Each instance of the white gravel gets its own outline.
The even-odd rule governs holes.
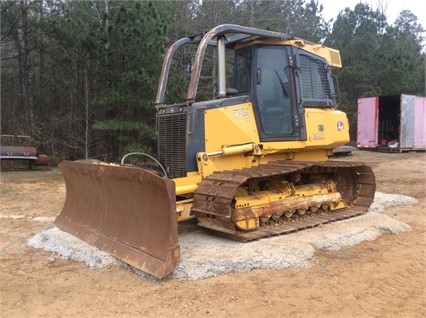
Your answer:
[[[243,243],[237,242],[216,236],[191,223],[183,223],[179,225],[179,238],[181,249],[181,260],[170,277],[183,280],[196,280],[231,272],[247,271],[258,268],[268,269],[299,268],[312,266],[309,261],[317,250],[338,250],[348,248],[364,241],[373,241],[382,234],[397,234],[412,230],[410,226],[402,222],[381,214],[385,208],[393,206],[417,205],[417,199],[405,196],[376,192],[375,200],[367,213],[357,217],[317,227],[292,234],[263,239],[255,242]],[[28,239],[29,246],[52,252],[49,261],[53,261],[57,258],[70,259],[84,263],[91,268],[100,268],[110,266],[120,266],[133,271],[147,278],[153,278],[126,265],[104,252],[54,227],[45,230]]]
[[[91,268],[103,268],[112,265],[118,265],[118,260],[106,253],[66,232],[62,231],[56,227],[54,227],[42,231],[27,240],[27,244],[32,247],[45,250],[53,253],[49,260],[51,263],[58,257],[65,260],[73,260],[84,263]]]

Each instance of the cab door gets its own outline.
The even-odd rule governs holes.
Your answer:
[[[298,121],[294,78],[293,69],[289,64],[290,58],[290,47],[282,46],[264,45],[266,46],[256,46],[254,50],[253,85],[254,101],[256,106],[257,122],[260,134],[260,141],[300,140],[302,135],[300,132],[301,125]]]

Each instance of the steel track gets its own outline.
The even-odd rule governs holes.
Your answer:
[[[324,224],[357,216],[366,212],[374,199],[375,188],[375,177],[370,167],[362,163],[333,161],[320,162],[284,161],[276,161],[246,169],[218,172],[208,177],[203,179],[194,195],[194,201],[192,211],[198,221],[198,225],[214,231],[218,234],[236,240],[245,242],[278,235],[291,233]],[[348,204],[347,208],[335,211],[320,210],[315,213],[309,213],[302,216],[295,215],[292,219],[286,218],[279,222],[250,231],[241,231],[234,226],[232,218],[233,212],[232,202],[237,189],[241,186],[256,179],[260,181],[276,178],[293,182],[296,175],[308,176],[312,174],[322,174],[333,175],[339,192]]]

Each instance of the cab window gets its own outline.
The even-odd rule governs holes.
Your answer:
[[[260,126],[263,137],[280,137],[294,134],[294,129],[291,98],[292,96],[289,74],[287,48],[275,46],[265,46],[256,48],[255,90],[255,97],[258,107],[258,112],[260,119]]]

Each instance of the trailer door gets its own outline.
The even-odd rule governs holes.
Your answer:
[[[417,149],[425,149],[426,147],[426,98],[424,97],[415,97],[415,134],[414,147]]]
[[[364,148],[369,148],[376,147],[378,144],[378,97],[370,97],[368,98],[362,98],[358,99],[358,114],[357,137],[357,147]]]
[[[400,149],[410,149],[414,148],[415,128],[415,96],[407,95],[401,95],[401,128],[399,144]]]

